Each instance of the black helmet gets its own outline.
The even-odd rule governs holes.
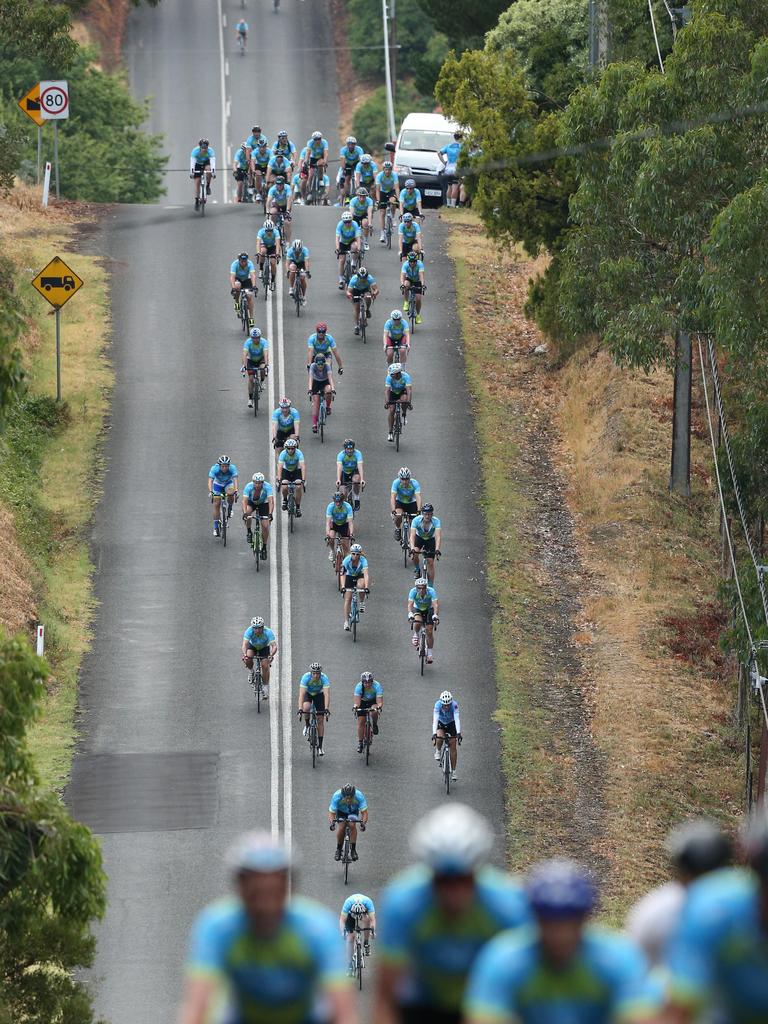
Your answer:
[[[372,672],[368,671],[363,671],[361,674],[361,682],[365,683],[366,682],[371,682],[374,680],[374,676]]]
[[[675,828],[669,833],[665,845],[668,855],[679,870],[695,878],[708,872],[728,865],[731,860],[733,851],[730,839],[714,821],[706,818],[698,818],[683,823]]]
[[[421,513],[434,513],[434,507],[431,503],[427,503],[422,506]]]
[[[238,260],[248,260],[249,256],[247,252],[242,252],[238,254]]]
[[[356,793],[356,789],[354,784],[348,783],[343,786],[341,791],[343,796],[348,797],[354,797]]]
[[[764,811],[761,814],[757,814],[747,821],[742,831],[742,844],[747,862],[763,881],[768,882],[768,817]]]
[[[348,438],[343,441],[343,449],[354,449],[356,446],[354,439]]]
[[[202,147],[208,147],[209,145],[209,140],[206,138],[201,138],[199,141],[199,146]]]
[[[343,496],[340,492],[336,492],[333,496],[333,504],[340,504],[344,501]]]
[[[253,134],[257,136],[257,139],[261,134],[262,130],[260,126],[256,125],[254,126],[253,126],[251,130]]]

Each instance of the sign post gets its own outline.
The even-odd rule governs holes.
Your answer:
[[[61,401],[61,355],[60,332],[60,309],[82,286],[84,282],[60,257],[54,257],[35,277],[31,282],[33,286],[54,308],[55,312],[56,340],[56,395],[57,401]]]
[[[58,121],[69,117],[69,103],[68,82],[64,80],[48,80],[39,82],[39,97],[40,113],[43,120],[52,120],[54,124],[54,159],[56,194],[57,199],[60,198],[60,184],[58,146]]]

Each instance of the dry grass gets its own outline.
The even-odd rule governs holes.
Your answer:
[[[731,822],[738,816],[742,769],[730,726],[735,686],[717,645],[724,618],[714,603],[719,567],[717,517],[710,479],[711,457],[701,433],[698,396],[694,394],[693,495],[687,502],[667,492],[671,427],[671,376],[663,370],[649,376],[617,368],[597,346],[579,352],[558,369],[552,360],[531,353],[544,339],[522,313],[528,279],[538,268],[530,261],[501,258],[495,245],[473,233],[473,251],[477,245],[489,270],[474,281],[483,317],[495,319],[493,329],[485,332],[500,371],[489,380],[490,393],[500,408],[522,406],[526,414],[550,418],[557,439],[551,456],[564,481],[585,579],[580,584],[580,620],[572,622],[571,644],[581,649],[581,677],[569,682],[582,687],[591,710],[592,736],[607,765],[602,825],[592,853],[607,866],[607,913],[615,918],[633,897],[665,873],[661,842],[670,822],[703,810]],[[515,621],[497,621],[497,653],[511,647],[533,665],[541,655],[541,640],[531,622],[519,615]],[[544,765],[539,781],[523,775],[528,807],[540,800],[539,828],[549,828],[547,808],[556,806],[568,755],[556,767]],[[534,764],[548,723],[538,707],[517,707],[529,722],[523,735],[505,737],[505,743],[535,742]],[[506,543],[512,556],[524,567],[526,544],[524,519],[519,519]],[[464,226],[456,244],[466,248],[466,233],[476,221],[470,211],[449,211],[442,216]],[[525,434],[514,420],[507,420],[504,441],[511,446],[524,443]],[[523,474],[511,478],[524,506],[526,482]],[[500,686],[510,682],[504,664],[498,666]],[[546,848],[546,842],[534,834],[533,849]],[[519,836],[520,816],[511,827]],[[484,444],[484,422],[477,424]],[[498,497],[487,495],[491,508]]]

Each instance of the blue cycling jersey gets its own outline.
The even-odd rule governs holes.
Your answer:
[[[349,452],[345,450],[340,451],[337,456],[337,464],[341,465],[343,472],[349,475],[356,473],[359,466],[363,461],[363,457],[360,450],[354,448],[354,451]]]
[[[403,241],[410,242],[414,241],[421,232],[421,228],[417,221],[414,220],[409,223],[401,222],[398,227],[398,233],[401,237]]]
[[[259,631],[256,627],[250,626],[244,631],[243,638],[254,650],[262,649],[274,643],[276,638],[274,632],[266,627],[262,627]]]
[[[393,395],[397,396],[405,393],[407,387],[412,385],[412,379],[407,372],[402,371],[398,377],[388,372],[386,379],[385,385]]]
[[[355,217],[363,219],[368,216],[374,205],[373,200],[369,197],[363,197],[353,196],[349,203],[348,207]]]
[[[401,270],[408,280],[415,283],[420,281],[420,274],[425,271],[424,261],[420,260],[412,261],[405,260],[402,265]]]
[[[422,515],[415,517],[412,522],[412,527],[416,532],[417,536],[424,540],[429,540],[435,536],[435,531],[441,528],[441,524],[440,519],[433,514],[429,524]]]
[[[269,149],[264,146],[257,146],[252,153],[252,158],[259,167],[263,169],[267,167],[271,158]]]
[[[364,154],[362,148],[358,145],[350,148],[347,144],[340,149],[340,158],[344,167],[350,170],[355,168]]]
[[[396,320],[390,318],[385,322],[384,329],[384,333],[388,334],[392,340],[400,340],[408,331],[407,321],[403,318]]]
[[[445,705],[439,700],[437,700],[434,707],[434,711],[437,715],[438,722],[443,725],[453,722],[459,712],[459,704],[454,699],[450,704]]]
[[[362,293],[370,290],[372,286],[376,284],[376,280],[372,274],[368,273],[367,277],[363,279],[357,274],[353,275],[349,282],[349,290],[356,291]]]
[[[341,220],[337,223],[336,230],[336,234],[338,239],[346,245],[357,239],[361,234],[362,228],[353,220],[346,222]]]
[[[262,228],[257,233],[257,240],[267,248],[274,248],[281,237],[279,230],[276,228],[269,230]]]
[[[333,793],[329,807],[329,812],[333,813],[354,814],[358,814],[362,811],[368,809],[367,801],[361,790],[357,789],[354,797],[346,797],[342,795],[341,788]]]
[[[277,423],[278,429],[284,433],[293,432],[294,425],[298,425],[300,421],[300,412],[292,406],[289,411],[285,412],[280,408],[275,409],[272,414],[272,420]]]
[[[309,258],[309,250],[306,246],[302,246],[298,249],[292,245],[288,248],[287,258],[298,265],[304,264]]]
[[[260,142],[261,139],[266,138],[262,135],[257,136],[252,133],[247,137],[245,145],[253,151],[258,148],[264,148],[269,154],[269,147],[266,141],[262,145]]]
[[[334,337],[327,332],[324,339],[319,338],[315,331],[308,338],[307,347],[312,350],[315,354],[321,353],[327,356],[331,350],[336,348],[336,343]]]
[[[290,158],[296,153],[296,146],[292,141],[288,140],[281,142],[278,138],[271,147],[272,156],[282,154]]]
[[[230,273],[234,274],[240,281],[244,281],[248,279],[252,273],[255,273],[255,264],[249,259],[244,268],[237,259],[232,262],[230,269]]]
[[[246,353],[247,359],[253,362],[259,362],[263,360],[266,352],[269,348],[269,341],[263,336],[257,340],[247,338],[242,348]]]
[[[311,695],[315,695],[330,687],[330,679],[325,673],[321,672],[319,677],[314,678],[310,672],[305,672],[301,678],[299,683],[300,687],[306,689],[307,693]]]
[[[464,913],[444,915],[435,899],[432,875],[426,868],[416,867],[397,875],[386,887],[379,907],[378,926],[379,943],[378,955],[386,965],[406,972],[404,984],[397,994],[400,1004],[428,1007],[450,1013],[459,1013],[468,974],[478,952],[490,939],[503,929],[515,928],[529,921],[530,915],[522,888],[515,880],[492,867],[485,867],[476,872],[474,900]]]
[[[260,490],[256,493],[257,484],[253,481],[249,481],[243,489],[243,497],[250,503],[256,505],[266,503],[270,497],[274,496],[273,486],[267,481],[263,481],[260,486]]]
[[[411,190],[404,188],[400,191],[399,200],[403,207],[404,211],[408,211],[412,212],[420,207],[421,203],[421,193],[419,189],[415,188]]]
[[[419,482],[412,478],[404,480],[398,477],[393,480],[391,487],[391,492],[395,497],[395,499],[405,504],[415,501],[416,496],[421,490]]]
[[[554,969],[544,961],[534,927],[503,933],[490,941],[479,954],[472,970],[464,1002],[465,1012],[473,1021],[491,1024],[514,1021],[526,1024],[566,1021],[570,1024],[598,1024],[651,1019],[660,1010],[662,1002],[658,984],[649,977],[648,966],[639,948],[622,935],[590,926],[585,929],[576,957],[565,968]]]
[[[215,153],[214,149],[211,145],[204,151],[198,146],[193,148],[190,155],[190,159],[196,162],[204,162],[208,160],[215,160]]]
[[[325,138],[319,139],[321,140],[309,139],[307,142],[305,149],[307,155],[313,159],[320,159],[327,153],[329,146],[328,142]]]
[[[290,196],[290,189],[285,185],[280,186],[274,185],[270,187],[268,194],[268,199],[272,201],[277,207],[287,207],[287,203]]]
[[[416,611],[424,612],[429,610],[437,599],[436,589],[431,586],[427,586],[423,594],[414,586],[410,591],[408,597],[409,601],[413,602],[413,606]]]
[[[378,681],[374,680],[369,683],[358,682],[355,687],[354,692],[354,696],[358,696],[364,701],[374,701],[379,697],[383,697],[383,689],[381,685]]]
[[[248,23],[241,19],[236,25],[236,31],[241,32],[248,32]]]
[[[342,525],[353,519],[354,515],[352,507],[348,502],[344,501],[338,506],[333,502],[329,503],[326,509],[326,517],[330,517],[335,525]]]
[[[453,141],[438,151],[438,153],[447,156],[447,164],[454,164],[458,163],[459,155],[462,148],[462,143],[457,141]]]
[[[326,909],[305,899],[293,898],[286,907],[278,932],[263,939],[253,933],[242,905],[236,899],[227,899],[210,905],[199,915],[193,927],[187,969],[188,977],[216,979],[227,987],[237,1020],[243,1024],[307,1024],[318,1019],[315,1015],[316,1005],[325,993],[342,988],[347,984],[343,945],[339,940],[336,921]]]
[[[343,573],[352,577],[360,577],[368,567],[368,562],[365,556],[360,555],[357,562],[354,561],[354,556],[350,554],[343,559],[342,564],[342,569]]]
[[[289,471],[297,470],[304,459],[303,453],[298,449],[291,451],[285,449],[279,454],[278,462],[281,467]]]
[[[235,152],[234,157],[234,161],[238,166],[240,170],[245,170],[248,165],[248,159],[244,148],[240,147]]]
[[[224,487],[231,485],[238,475],[237,467],[231,463],[227,466],[222,466],[216,463],[211,468],[208,475],[210,479],[214,481],[214,483]]]
[[[279,176],[281,175],[287,179],[291,176],[292,166],[290,162],[281,155],[273,156],[269,161],[268,167],[274,176]]]
[[[665,958],[670,1000],[676,1005],[690,1007],[695,1013],[716,1002],[722,1008],[726,1020],[743,1024],[764,1024],[768,1017],[768,941],[761,921],[759,883],[757,877],[744,868],[720,870],[704,876],[689,887],[676,934],[672,938]]]
[[[359,892],[348,897],[344,902],[341,912],[343,914],[350,914],[353,906],[357,903],[361,903],[365,907],[367,914],[375,914],[375,908],[374,901],[369,897]]]
[[[370,160],[368,163],[358,162],[355,168],[355,173],[360,176],[361,182],[367,186],[373,182],[376,176],[378,168],[374,161]]]
[[[397,175],[393,173],[387,174],[383,171],[380,171],[376,176],[376,184],[380,187],[382,192],[386,193],[393,192],[396,190],[398,183],[398,179]]]

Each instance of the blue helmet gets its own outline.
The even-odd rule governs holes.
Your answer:
[[[532,909],[538,917],[551,920],[586,916],[594,910],[597,902],[597,891],[592,881],[584,869],[575,862],[564,859],[552,859],[538,863],[531,869],[526,882],[526,892]]]

